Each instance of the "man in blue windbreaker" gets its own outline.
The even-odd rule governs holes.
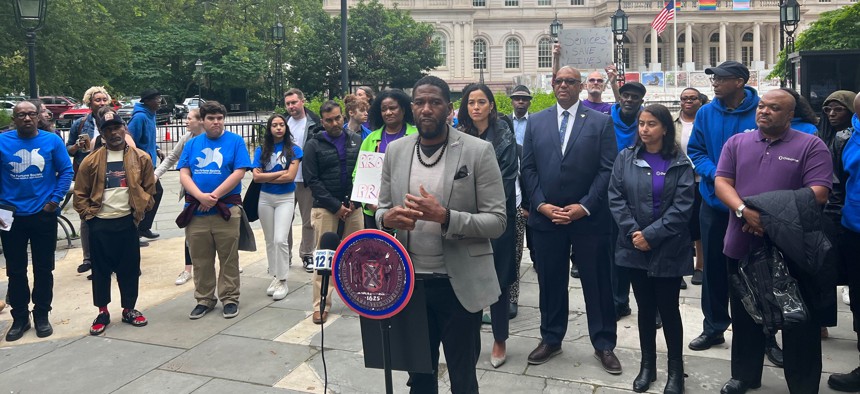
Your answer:
[[[5,219],[0,219],[0,238],[6,258],[6,272],[8,279],[8,293],[13,323],[6,336],[7,341],[19,340],[31,327],[29,305],[32,296],[34,306],[32,313],[37,337],[48,337],[54,332],[48,318],[53,296],[53,273],[57,236],[57,211],[69,188],[73,177],[73,168],[63,141],[56,134],[37,129],[39,115],[36,106],[24,100],[14,107],[13,118],[17,129],[0,135],[0,211],[12,212],[11,224]],[[34,281],[32,295],[29,288],[27,244],[31,246]]]
[[[134,105],[133,113],[128,125],[128,131],[138,148],[149,154],[152,159],[153,167],[157,167],[156,158],[163,159],[164,155],[157,146],[156,139],[156,112],[161,104],[162,98],[160,92],[155,89],[147,89],[141,93],[140,101]],[[140,236],[151,239],[157,238],[159,234],[152,232],[151,228],[163,194],[163,189],[159,180],[156,184],[155,204],[138,225],[138,231]],[[141,242],[141,246],[148,246],[146,242]]]

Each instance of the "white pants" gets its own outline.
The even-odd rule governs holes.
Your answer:
[[[271,194],[261,191],[259,199],[258,212],[265,239],[268,264],[268,273],[280,280],[287,280],[291,255],[290,247],[287,240],[293,222],[295,205],[295,196],[293,192],[282,194]]]

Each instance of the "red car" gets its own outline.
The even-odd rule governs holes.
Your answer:
[[[78,102],[74,99],[69,97],[63,96],[42,96],[38,98],[43,102],[43,103],[48,110],[50,110],[54,119],[58,119],[62,113],[63,113],[74,107]]]
[[[78,104],[73,108],[63,112],[60,116],[55,118],[57,128],[64,129],[69,129],[74,121],[91,113],[90,108],[83,104]],[[114,101],[113,109],[117,110],[122,107],[118,101]]]

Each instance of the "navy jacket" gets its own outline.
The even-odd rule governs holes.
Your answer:
[[[574,122],[565,154],[563,158],[559,141],[558,109],[555,105],[531,116],[526,127],[521,168],[524,190],[530,201],[530,210],[528,225],[539,231],[565,230],[575,234],[609,233],[612,225],[607,202],[607,189],[612,168],[617,152],[616,139],[612,120],[609,116],[587,108],[580,104],[573,118]],[[536,210],[543,202],[562,207],[577,203],[581,204],[589,211],[590,215],[564,226],[557,225]]]

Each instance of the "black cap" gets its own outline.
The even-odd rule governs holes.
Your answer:
[[[633,81],[629,82],[625,82],[619,89],[619,93],[623,93],[627,91],[633,91],[638,93],[644,97],[647,91],[645,86],[638,82]]]
[[[526,97],[530,99],[532,98],[530,91],[526,86],[522,85],[518,85],[513,89],[511,95],[510,93],[510,97]]]
[[[749,80],[749,69],[744,65],[735,61],[726,61],[716,67],[707,68],[705,71],[706,74],[713,75],[720,77],[734,77],[743,79],[745,83]]]
[[[140,93],[141,98],[140,99],[141,103],[148,99],[150,99],[160,95],[160,92],[156,89],[147,89]]]
[[[120,125],[121,126],[125,124],[120,116],[113,110],[105,111],[104,115],[97,117],[97,122],[100,130],[103,130],[112,126]],[[111,119],[104,119],[109,118]]]

